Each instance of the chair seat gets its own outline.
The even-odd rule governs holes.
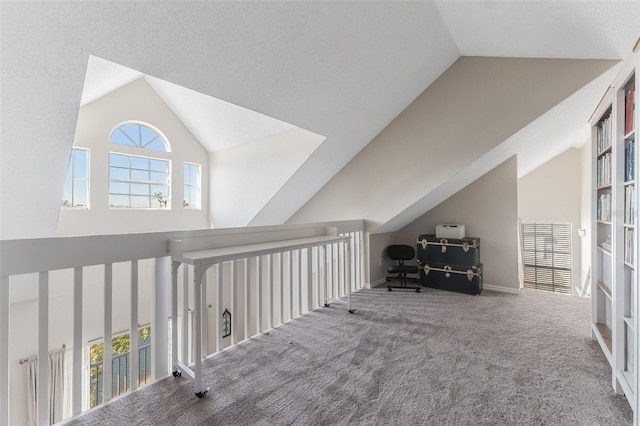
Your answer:
[[[419,268],[417,266],[409,265],[402,266],[398,265],[390,265],[387,269],[388,273],[394,273],[398,274],[403,273],[407,273],[414,274],[419,272]]]

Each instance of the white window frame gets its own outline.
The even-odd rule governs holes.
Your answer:
[[[145,122],[132,120],[130,121],[122,122],[112,129],[109,135],[109,143],[112,145],[122,146],[132,148],[143,149],[156,152],[162,152],[171,153],[171,146],[164,134],[160,130],[153,126]],[[121,130],[121,127],[132,124],[140,126],[145,127],[151,130],[157,134],[157,138],[160,139],[164,146],[164,151],[158,150],[152,148],[148,148],[146,145],[142,145],[141,134],[139,139],[140,144],[138,144],[127,135],[127,133]],[[120,131],[132,142],[132,145],[119,144],[111,141],[115,132],[117,132]]]
[[[108,203],[110,209],[141,210],[171,210],[171,195],[172,191],[171,185],[172,163],[171,159],[165,158],[133,154],[122,152],[110,151],[108,154],[108,197],[112,195],[120,195],[129,197],[129,206],[112,206],[108,198]],[[151,181],[131,180],[131,157],[146,159],[150,161],[162,161],[167,163],[167,178],[166,183],[155,182]],[[149,207],[136,207],[132,206],[131,199],[132,196],[143,196],[136,194],[132,194],[131,189],[131,184],[141,184],[150,186],[155,184],[158,185],[166,185],[167,190],[166,199],[166,206],[152,206],[153,196],[150,189],[148,196],[149,202]],[[119,166],[111,166],[111,154],[129,157],[129,164],[127,168]],[[125,183],[129,185],[129,190],[128,194],[122,193],[112,193],[110,186],[111,182],[118,183]],[[111,176],[111,167],[128,170],[129,179],[113,179]],[[150,173],[153,171],[150,166],[149,169],[143,169]],[[142,169],[133,169],[136,170],[144,170]]]
[[[90,207],[90,175],[91,171],[90,164],[91,164],[90,157],[90,149],[81,147],[72,147],[72,149],[67,171],[67,177],[65,177],[65,187],[68,179],[71,179],[71,199],[69,205],[65,205],[64,194],[63,196],[62,207],[69,209],[88,210]],[[76,177],[76,158],[75,153],[78,151],[85,151],[87,156],[87,164],[86,177]],[[76,182],[81,180],[86,181],[86,205],[76,205],[75,195],[76,191],[75,190]],[[68,178],[69,168],[71,168],[71,176]]]
[[[184,162],[183,169],[183,179],[184,177],[184,172],[186,167],[195,167],[197,171],[197,176],[195,188],[196,190],[196,198],[195,205],[193,205],[193,201],[186,206],[186,199],[187,190],[195,186],[189,184],[185,181],[183,181],[183,208],[186,209],[201,210],[201,201],[202,197],[201,190],[202,168],[200,164],[188,162]]]

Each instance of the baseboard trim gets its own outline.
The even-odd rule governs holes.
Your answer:
[[[483,284],[483,289],[494,291],[509,293],[516,294],[520,294],[520,289],[518,288],[512,288],[508,287],[498,286]]]
[[[385,283],[386,282],[386,278],[384,277],[370,283],[365,283],[365,287],[366,285],[368,289],[371,289]]]

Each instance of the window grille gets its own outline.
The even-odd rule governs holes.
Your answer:
[[[64,188],[62,205],[65,207],[75,207],[88,208],[89,204],[89,150],[82,148],[72,148],[71,156],[69,162],[67,175]]]
[[[190,209],[200,209],[200,164],[184,163],[184,190],[183,207]]]
[[[126,123],[121,125],[112,132],[110,138],[110,143],[121,145],[141,148],[165,152],[170,152],[169,145],[159,132],[146,125],[138,123]]]
[[[521,227],[522,245],[522,257],[524,277],[524,287],[534,289],[568,294],[572,294],[571,275],[572,264],[571,259],[571,225],[558,223],[523,222]]]
[[[170,161],[168,160],[117,153],[109,153],[109,206],[119,208],[170,208],[169,197],[169,191]]]

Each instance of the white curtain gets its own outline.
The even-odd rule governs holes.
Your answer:
[[[28,424],[31,426],[36,425],[37,421],[36,406],[37,382],[37,357],[33,357],[28,360],[27,365],[27,386],[28,418]]]
[[[49,409],[49,424],[53,424],[59,422],[63,419],[63,413],[65,385],[65,349],[60,349],[49,353],[48,381]],[[28,417],[29,425],[36,425],[37,423],[37,363],[37,357],[31,357],[27,363],[27,381]]]

